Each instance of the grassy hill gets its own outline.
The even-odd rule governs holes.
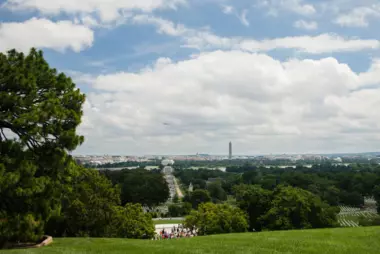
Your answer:
[[[240,254],[257,253],[292,253],[296,254],[303,253],[343,254],[380,253],[380,227],[370,227],[368,228],[361,227],[357,228],[346,228],[315,230],[285,231],[220,235],[193,238],[189,239],[165,240],[160,241],[142,240],[79,238],[75,238],[55,239],[52,245],[41,249],[15,250],[0,251],[1,254],[25,253],[32,254],[42,253],[65,254],[72,253],[79,254],[90,253],[119,254],[130,253],[146,254],[151,253],[174,254],[190,254],[194,253],[201,254],[205,253],[209,254],[216,253],[221,254],[225,253],[229,254],[236,253]]]

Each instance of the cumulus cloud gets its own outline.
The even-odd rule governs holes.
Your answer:
[[[200,54],[188,60],[175,62],[169,59],[158,59],[157,63],[138,72],[121,72],[94,77],[91,88],[97,92],[88,93],[85,111],[85,123],[80,129],[88,138],[82,149],[94,152],[107,148],[108,153],[117,152],[146,154],[211,152],[225,154],[227,141],[233,140],[235,149],[251,153],[290,152],[313,152],[364,149],[373,149],[379,141],[380,137],[377,133],[380,126],[375,108],[380,107],[380,88],[366,88],[368,84],[379,83],[378,62],[374,61],[373,66],[365,73],[355,73],[345,64],[339,63],[335,58],[326,58],[318,60],[304,60],[294,59],[283,62],[274,59],[268,55],[238,51],[216,51]]]
[[[317,54],[335,52],[348,52],[359,51],[367,49],[378,49],[380,46],[380,41],[376,40],[351,39],[332,34],[323,34],[316,36],[299,36],[279,38],[259,40],[237,37],[220,37],[208,30],[199,30],[188,28],[180,24],[177,25],[170,21],[156,17],[147,15],[138,15],[133,18],[133,22],[141,24],[150,24],[156,26],[158,32],[168,35],[182,38],[185,47],[194,48],[201,50],[224,49],[238,49],[251,52],[270,51],[276,49],[294,49],[304,53]]]
[[[179,5],[185,4],[187,0],[141,0],[137,1],[133,0],[111,0],[107,1],[101,0],[53,0],[7,0],[3,6],[13,11],[38,11],[43,14],[50,15],[57,15],[61,13],[72,14],[90,14],[97,13],[102,21],[107,22],[113,21],[119,18],[125,12],[137,10],[137,11],[150,12],[156,9],[160,9],[169,8],[174,9]]]
[[[369,25],[369,19],[372,18],[379,18],[380,16],[380,4],[374,4],[376,5],[364,6],[358,7],[351,10],[350,12],[341,14],[336,18],[334,22],[342,26],[353,27],[368,27]]]
[[[0,23],[0,51],[4,51],[15,48],[20,51],[28,51],[31,47],[44,48],[50,48],[62,52],[68,49],[78,52],[83,50],[86,48],[91,47],[94,39],[93,31],[87,27],[75,24],[70,21],[60,21],[56,22],[46,19],[33,18],[23,22],[8,22]]]
[[[303,20],[296,20],[298,21],[294,22],[294,27],[301,29],[308,30],[314,30],[318,29],[318,23],[314,21],[310,21],[310,22]]]

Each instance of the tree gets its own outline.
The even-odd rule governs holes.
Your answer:
[[[186,202],[184,203],[180,203],[182,204],[176,203],[178,204],[173,204],[169,205],[168,210],[169,216],[174,217],[178,217],[182,216],[187,215],[189,214],[192,208],[191,204]]]
[[[240,208],[248,214],[249,222],[249,229],[251,230],[255,229],[257,231],[261,231],[262,227],[261,223],[258,220],[259,217],[265,215],[270,208],[270,201],[272,196],[272,192],[261,188],[262,187],[251,185],[238,185],[233,188],[237,204]]]
[[[364,204],[364,198],[359,192],[353,191],[354,192],[341,191],[339,197],[340,203],[345,205],[358,207],[362,207]]]
[[[121,193],[121,201],[123,206],[127,203],[139,203],[146,206],[151,207],[155,206],[161,203],[166,202],[170,195],[168,186],[163,174],[155,172],[151,172],[147,170],[143,169],[138,169],[134,170],[125,170],[119,171],[119,177],[118,183],[120,184],[122,192]]]
[[[195,209],[197,209],[199,204],[209,202],[211,201],[211,198],[209,192],[206,190],[198,189],[184,196],[184,202],[188,202],[191,203],[192,207]]]
[[[210,183],[207,187],[207,189],[211,197],[213,202],[216,203],[227,200],[227,195],[223,188],[222,187],[220,182],[213,182],[215,183]]]
[[[242,178],[244,183],[247,184],[256,184],[258,181],[258,172],[255,170],[249,170],[251,171],[247,171],[243,173]]]
[[[377,207],[377,211],[379,215],[380,213],[380,185],[376,186],[373,190],[373,194],[375,201],[376,199]]]
[[[272,230],[306,229],[311,228],[324,228],[337,226],[337,215],[340,208],[332,207],[322,202],[319,197],[309,192],[299,188],[279,186],[274,192],[271,203],[271,207],[266,214],[262,216],[258,219],[263,227],[264,228]]]
[[[178,203],[179,202],[179,198],[177,194],[175,194],[173,198],[173,203]]]
[[[37,51],[33,48],[27,56],[14,50],[9,51],[7,55],[0,53],[0,134],[0,141],[8,140],[9,138],[4,130],[8,130],[18,137],[19,142],[32,150],[36,150],[48,146],[49,149],[57,148],[62,149],[72,150],[82,143],[84,138],[76,134],[76,127],[81,123],[82,107],[86,97],[80,93],[79,89],[75,89],[75,85],[70,78],[66,77],[63,73],[58,74],[56,69],[51,69],[46,61],[44,60],[42,51]]]
[[[115,207],[116,211],[116,215],[113,216],[111,220],[110,227],[116,232],[111,236],[116,237],[130,238],[137,239],[150,239],[154,236],[155,228],[151,217],[148,213],[144,213],[141,204],[132,204],[128,203],[123,207]]]
[[[42,52],[32,49],[27,56],[14,50],[10,51],[6,54],[0,53],[0,192],[1,199],[0,206],[0,246],[6,242],[21,241],[34,241],[40,238],[43,233],[44,224],[60,203],[60,195],[65,185],[69,183],[75,162],[65,152],[73,150],[83,142],[83,137],[76,134],[76,127],[81,123],[82,109],[85,97],[75,86],[71,79],[51,68],[44,59]]]
[[[192,211],[189,216],[187,216],[185,220],[184,225],[189,228],[196,228],[199,235],[206,235],[215,234],[246,232],[248,225],[246,215],[243,211],[238,208],[223,204],[203,203],[205,204],[200,204],[197,211]]]
[[[329,205],[336,206],[338,206],[339,202],[340,190],[334,186],[328,186],[326,190],[322,191],[321,198],[326,201]]]
[[[113,186],[111,182],[96,170],[77,167],[76,175],[73,178],[71,191],[61,196],[62,200],[61,209],[47,222],[46,232],[53,236],[67,236],[71,237],[80,236],[90,236],[95,237],[112,236],[114,230],[109,227],[109,222],[115,213],[116,206],[120,205],[120,189]]]

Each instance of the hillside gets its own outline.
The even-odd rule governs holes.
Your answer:
[[[312,230],[286,231],[255,233],[220,235],[187,239],[156,241],[115,239],[76,238],[56,239],[53,245],[39,249],[0,251],[1,254],[22,253],[34,254],[43,253],[74,253],[78,254],[91,253],[132,253],[143,254],[147,253],[178,254],[184,253],[188,254],[195,253],[219,253],[237,253],[241,254],[254,253],[324,253],[342,254],[379,253],[380,247],[380,227],[374,227],[366,228],[360,227],[358,228],[347,228]]]

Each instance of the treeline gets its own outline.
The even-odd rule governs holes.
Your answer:
[[[208,222],[204,220],[207,210],[202,204],[209,202],[216,204],[227,204],[238,207],[248,215],[248,230],[272,230],[306,228],[337,227],[337,215],[339,211],[338,205],[364,207],[364,197],[373,196],[377,201],[377,208],[380,213],[380,165],[363,165],[337,166],[326,163],[309,168],[298,166],[295,170],[293,167],[287,168],[266,168],[247,164],[240,167],[230,167],[227,172],[202,169],[196,170],[178,170],[174,173],[186,187],[192,182],[194,190],[185,196],[184,201],[192,205],[193,209],[199,209],[191,217],[191,223],[197,222],[199,227],[209,227]],[[195,220],[194,216],[203,219]]]
[[[364,197],[377,195],[375,187],[380,185],[380,167],[377,165],[367,165],[357,164],[346,166],[339,166],[325,163],[327,164],[315,165],[311,168],[301,166],[285,168],[271,168],[259,167],[247,164],[240,167],[231,167],[227,168],[227,172],[215,171],[203,169],[195,170],[179,170],[174,173],[181,181],[186,186],[192,183],[195,189],[206,189],[208,179],[213,178],[219,178],[221,181],[221,185],[227,194],[232,195],[232,185],[242,184],[259,185],[263,188],[268,190],[272,190],[280,184],[288,186],[298,187],[311,192],[319,196],[331,205],[344,205],[360,207],[364,204]]]

